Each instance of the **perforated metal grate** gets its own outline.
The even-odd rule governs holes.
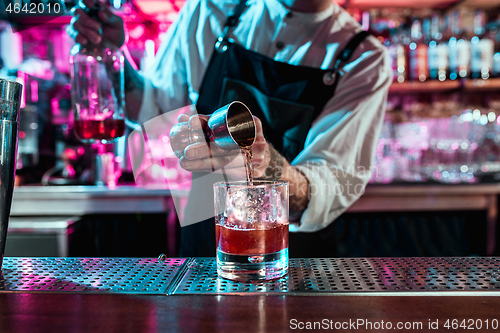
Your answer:
[[[273,294],[338,294],[365,292],[371,293],[432,292],[460,291],[465,292],[494,292],[500,294],[500,259],[494,258],[368,258],[324,259],[291,259],[289,273],[286,277],[271,282],[240,283],[218,278],[216,271],[216,263],[214,258],[195,258],[191,259],[171,258],[159,263],[156,259],[124,258],[4,258],[0,283],[0,292],[89,292],[143,294],[252,294],[260,293]]]
[[[500,293],[500,260],[495,258],[363,258],[329,259],[290,259],[289,275],[275,281],[256,283],[239,283],[217,277],[216,262],[213,258],[198,258],[189,266],[184,277],[172,292],[174,294],[242,294],[265,293],[269,294],[278,293],[297,294],[322,293],[326,294],[368,292],[376,293],[401,292],[471,291],[478,292],[488,291]]]
[[[176,258],[167,259],[160,263],[157,259],[125,258],[4,258],[2,269],[3,278],[0,274],[0,291],[59,292],[93,292],[139,294],[165,294],[168,287],[176,278],[186,259]]]

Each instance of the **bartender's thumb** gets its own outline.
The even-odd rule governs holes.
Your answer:
[[[98,15],[101,22],[108,25],[115,25],[119,24],[121,25],[123,24],[121,18],[113,13],[109,8],[104,7],[101,11],[99,11]]]
[[[189,118],[189,126],[193,129],[202,129],[202,124],[207,122],[210,117],[211,116],[205,115],[194,115]]]

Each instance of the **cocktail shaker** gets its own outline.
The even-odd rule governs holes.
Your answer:
[[[6,238],[14,187],[18,139],[18,122],[21,98],[22,90],[22,85],[16,82],[0,79],[0,269],[2,264],[5,247]]]

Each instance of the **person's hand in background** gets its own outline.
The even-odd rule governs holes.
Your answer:
[[[102,8],[98,13],[98,20],[90,17],[80,5],[72,9],[72,13],[73,17],[70,24],[67,29],[68,34],[78,43],[84,45],[90,42],[90,43],[97,44],[103,41],[113,44],[117,47],[121,47],[125,42],[126,36],[122,18],[116,15],[108,8],[104,6]],[[95,0],[82,0],[82,1],[86,8],[91,8],[95,5]]]

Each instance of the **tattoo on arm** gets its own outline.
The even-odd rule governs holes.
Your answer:
[[[295,220],[299,219],[302,213],[307,207],[309,200],[309,182],[306,176],[296,168],[292,167],[284,157],[271,145],[269,145],[270,159],[269,163],[264,173],[263,178],[266,179],[285,180],[289,182],[289,211],[291,220]]]
[[[267,167],[264,173],[264,178],[267,179],[280,179],[283,175],[283,169],[286,161],[284,157],[271,146],[273,145],[269,145],[270,157],[269,165]]]
[[[290,216],[291,220],[295,220],[299,218],[304,210],[306,209],[309,201],[309,181],[307,177],[301,172],[297,169],[293,168],[298,175],[294,178],[297,178],[298,182],[295,186],[295,190],[294,193],[290,193],[289,200],[289,208]]]

